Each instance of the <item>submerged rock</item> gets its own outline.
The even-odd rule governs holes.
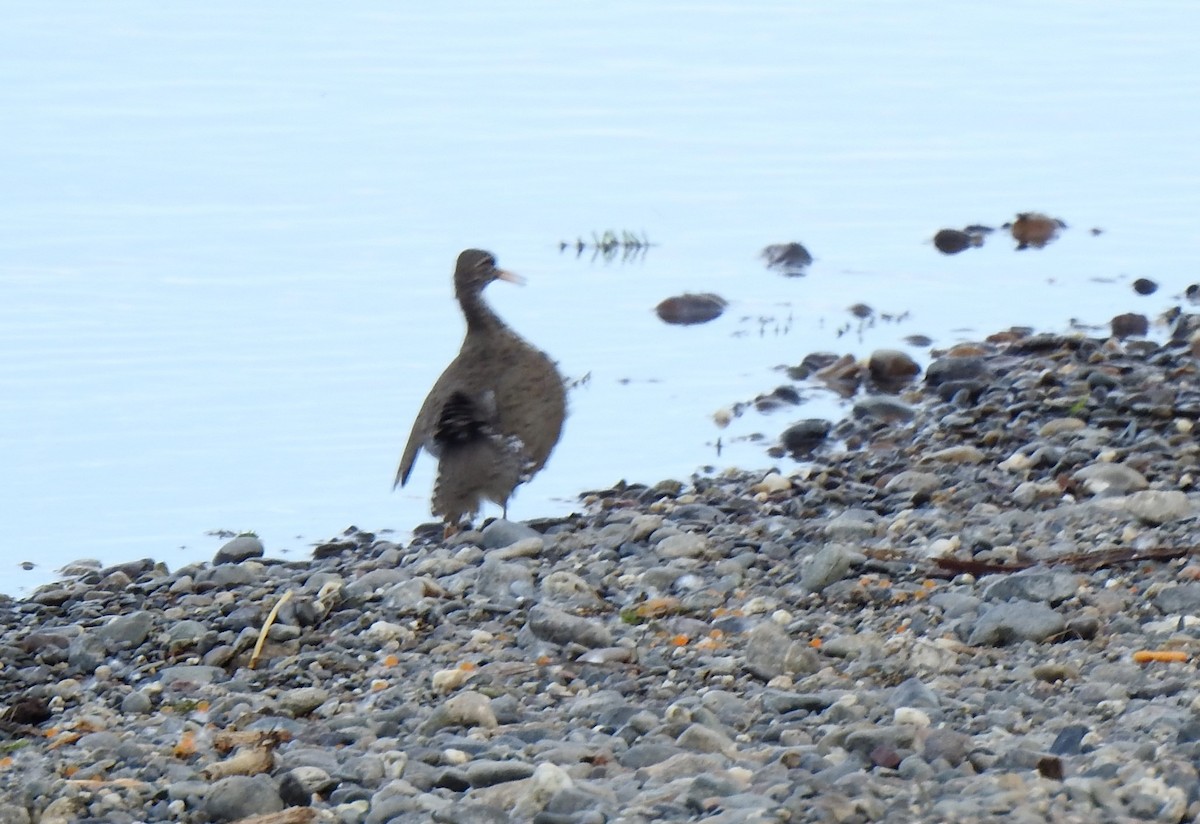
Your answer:
[[[939,230],[933,237],[933,245],[942,253],[948,255],[957,254],[969,248],[982,246],[984,241],[984,232],[978,231],[971,231],[971,228],[986,228],[984,227],[969,227],[968,230],[946,229]]]
[[[1019,213],[1016,219],[1009,227],[1012,236],[1017,242],[1017,249],[1036,248],[1042,248],[1058,237],[1059,230],[1066,228],[1066,223],[1059,219],[1050,217],[1044,214],[1035,212]]]
[[[760,254],[765,261],[768,268],[779,270],[785,274],[794,276],[803,274],[805,269],[814,261],[809,251],[802,244],[795,242],[776,244],[765,247]]]
[[[724,299],[714,293],[702,293],[698,294],[686,293],[681,295],[665,299],[656,306],[656,314],[666,323],[676,325],[693,325],[705,323],[715,319],[723,313],[728,304]]]

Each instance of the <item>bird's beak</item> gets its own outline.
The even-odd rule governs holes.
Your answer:
[[[499,279],[518,285],[525,285],[525,278],[514,273],[505,270],[497,269],[495,271],[495,276]]]

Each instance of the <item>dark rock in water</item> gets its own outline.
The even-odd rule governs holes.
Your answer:
[[[1200,302],[1200,284],[1191,284],[1185,288],[1185,296],[1189,301],[1196,302]]]
[[[1112,335],[1120,340],[1133,336],[1145,336],[1149,330],[1149,322],[1146,316],[1138,313],[1124,313],[1113,318],[1111,322]]]
[[[863,303],[858,303],[849,307],[848,310],[853,316],[861,320],[864,320],[871,317],[874,313],[873,308]]]
[[[770,412],[784,406],[794,406],[800,404],[802,400],[800,393],[791,386],[780,386],[770,393],[758,396],[754,401],[755,408],[761,412]]]
[[[862,379],[863,369],[857,360],[848,354],[842,356],[832,363],[818,371],[815,376],[831,389],[845,397],[850,397],[857,391]]]
[[[678,325],[694,325],[708,322],[720,316],[728,305],[726,301],[718,295],[710,293],[692,294],[688,293],[663,300],[656,308],[656,314],[666,323]]]
[[[871,376],[877,383],[888,386],[904,383],[920,373],[920,367],[915,360],[902,351],[887,349],[881,349],[873,352],[868,359],[868,370]]]
[[[785,429],[781,436],[782,444],[786,450],[794,454],[806,454],[814,449],[827,438],[832,426],[828,420],[817,418],[813,418],[800,421]]]
[[[1150,295],[1157,291],[1158,285],[1155,281],[1145,278],[1138,278],[1132,283],[1133,290],[1140,295]]]
[[[947,357],[940,358],[931,363],[926,371],[925,382],[931,386],[937,386],[943,383],[955,381],[964,381],[982,378],[988,375],[989,371],[984,358],[975,356]]]
[[[837,362],[841,356],[835,353],[827,352],[817,352],[806,355],[799,365],[786,368],[787,375],[796,380],[805,380],[821,370],[826,368]]]
[[[906,422],[915,418],[916,414],[915,408],[896,399],[886,396],[868,396],[855,403],[852,413],[855,418],[888,422]]]
[[[806,248],[800,243],[793,242],[791,243],[769,245],[762,250],[761,255],[766,261],[767,267],[780,270],[789,275],[800,275],[813,262],[813,258]]]
[[[1061,229],[1068,228],[1062,220],[1050,217],[1042,213],[1030,212],[1018,214],[1017,218],[1009,227],[1012,236],[1017,242],[1017,249],[1021,250],[1029,247],[1042,248],[1056,238]]]
[[[934,246],[941,252],[948,255],[959,253],[969,248],[983,246],[983,235],[966,231],[951,229],[942,229],[936,233],[933,239]]]
[[[903,340],[910,345],[918,347],[930,347],[933,343],[933,339],[926,335],[918,334],[914,334],[906,337]]]

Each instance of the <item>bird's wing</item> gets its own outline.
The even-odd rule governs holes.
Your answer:
[[[444,393],[440,391],[440,379],[425,400],[415,420],[401,458],[393,485],[393,489],[406,483],[410,475],[419,452],[431,435],[433,426],[441,414]]]

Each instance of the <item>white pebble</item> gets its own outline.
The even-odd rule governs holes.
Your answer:
[[[466,763],[472,759],[469,754],[461,750],[452,748],[449,748],[443,751],[442,757],[445,764],[453,766],[458,766]]]
[[[457,689],[467,682],[475,673],[471,670],[455,667],[453,668],[439,670],[433,673],[431,680],[432,688],[437,692],[449,692]]]
[[[928,728],[931,724],[931,720],[928,714],[921,710],[913,707],[906,707],[902,706],[895,709],[894,714],[894,723],[913,726],[921,728]]]

